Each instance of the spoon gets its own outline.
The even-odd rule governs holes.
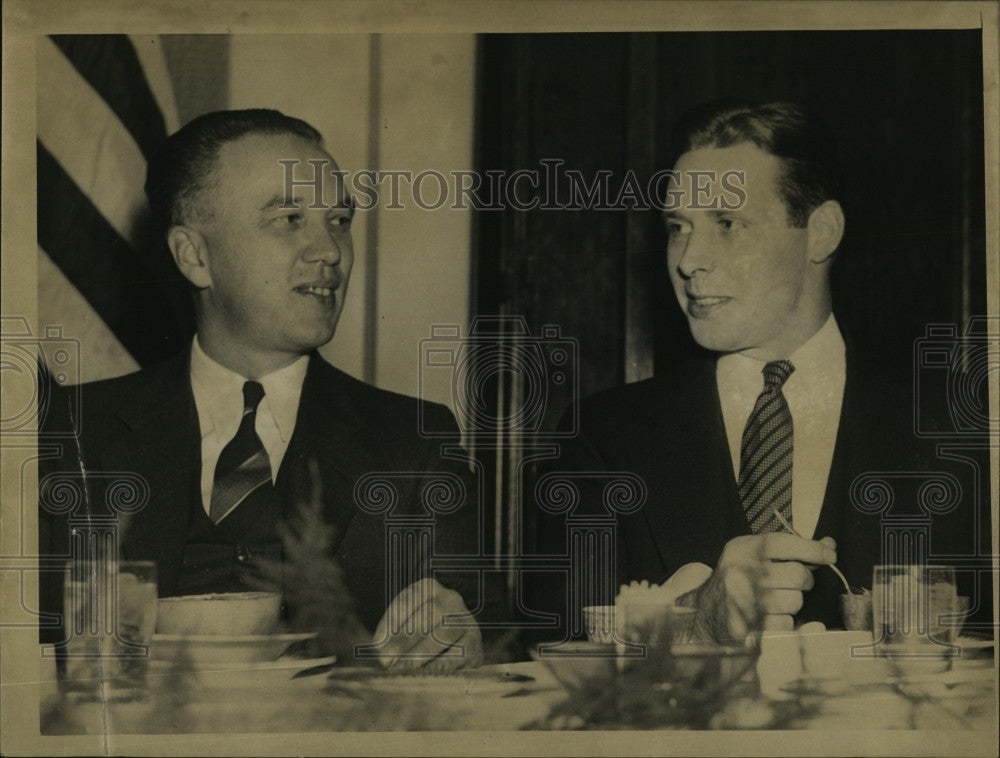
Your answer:
[[[776,507],[772,503],[772,512],[780,523],[791,533],[797,536],[802,537],[800,533],[792,527],[792,525],[787,521]],[[834,571],[841,581],[849,595],[855,594],[852,590],[843,573],[839,570],[835,564],[828,564],[830,568]]]

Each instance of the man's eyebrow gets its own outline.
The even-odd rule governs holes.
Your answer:
[[[289,198],[285,195],[280,193],[272,196],[259,210],[259,212],[265,212],[279,208],[290,209],[296,209],[300,208],[303,201],[298,197]]]
[[[346,210],[352,218],[356,214],[356,203],[354,197],[350,195],[346,195],[340,199],[340,200],[330,207],[330,210]]]

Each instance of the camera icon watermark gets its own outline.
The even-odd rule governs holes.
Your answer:
[[[41,432],[56,385],[78,388],[80,381],[80,364],[81,348],[78,340],[64,337],[60,326],[46,326],[41,335],[34,335],[27,319],[19,316],[2,316],[0,320],[0,368],[2,372],[4,391],[7,396],[17,400],[10,406],[6,406],[0,419],[0,435],[33,434]],[[78,405],[79,389],[75,389]]]
[[[914,429],[917,437],[954,438],[982,437],[990,433],[990,424],[998,421],[995,408],[992,417],[989,405],[989,385],[991,376],[1000,373],[1000,319],[993,317],[973,317],[968,322],[963,334],[955,324],[935,324],[927,326],[925,336],[915,342],[914,351]],[[929,409],[940,409],[943,403],[945,413],[933,414]]]
[[[425,387],[444,377],[449,382],[454,408],[462,434],[467,438],[476,437],[485,441],[495,440],[498,434],[516,434],[546,437],[570,437],[577,433],[579,394],[578,341],[563,337],[558,326],[544,325],[539,336],[532,336],[523,317],[481,316],[473,320],[466,338],[458,325],[434,325],[430,337],[420,341],[420,389],[423,396]],[[563,425],[557,430],[546,429],[556,396],[567,403]],[[421,406],[419,424],[420,435],[430,437],[445,436],[450,433],[433,427]]]

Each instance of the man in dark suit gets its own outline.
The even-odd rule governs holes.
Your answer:
[[[322,518],[332,530],[331,550],[341,566],[362,622],[377,635],[383,662],[422,665],[441,653],[455,665],[474,664],[481,659],[481,635],[460,594],[441,585],[429,572],[429,552],[468,554],[476,549],[476,493],[466,462],[442,457],[441,439],[431,441],[418,434],[419,401],[362,384],[328,364],[315,350],[332,339],[343,306],[354,257],[350,229],[354,210],[338,169],[314,127],[274,110],[214,112],[197,118],[167,140],[148,167],[146,191],[177,266],[194,290],[198,329],[191,348],[166,363],[131,375],[84,386],[78,408],[59,396],[52,405],[50,433],[60,425],[74,437],[50,471],[87,471],[87,507],[98,510],[113,499],[103,484],[123,473],[148,491],[148,504],[131,514],[120,535],[123,558],[157,562],[160,596],[248,590],[259,586],[258,560],[284,561],[281,523],[294,521],[297,505],[320,499]],[[43,481],[41,523],[43,555],[70,555],[70,528],[58,509],[47,508]],[[386,522],[400,516],[419,519],[434,543],[391,555]],[[428,404],[423,409],[424,424],[459,434],[448,410]],[[429,510],[428,485],[450,493],[441,516]],[[42,588],[49,608],[59,608],[59,575]],[[425,623],[398,623],[419,611]],[[393,502],[378,499],[391,489]]]
[[[810,620],[840,626],[837,596],[844,589],[829,565],[837,563],[853,586],[871,587],[872,565],[890,561],[882,546],[886,529],[906,516],[932,516],[915,497],[891,514],[867,501],[862,476],[869,472],[906,472],[912,478],[949,467],[914,436],[911,375],[893,376],[884,364],[885,347],[872,349],[843,334],[833,312],[829,273],[846,224],[838,196],[836,152],[828,128],[795,104],[774,103],[762,105],[718,104],[693,111],[679,124],[680,146],[665,201],[670,279],[695,341],[709,352],[673,366],[653,379],[606,392],[581,403],[580,433],[553,467],[565,471],[628,471],[642,478],[649,496],[643,509],[616,515],[616,581],[591,580],[591,586],[609,587],[640,580],[663,585],[663,593],[698,610],[696,635],[715,640],[743,638],[750,629],[782,630]],[[962,499],[936,511],[931,526],[935,555],[969,558],[978,554],[971,486]],[[542,552],[561,552],[562,521],[542,515]],[[610,510],[592,483],[580,479],[583,508]],[[615,602],[605,591],[582,601],[597,604]],[[973,466],[957,463],[966,484]]]

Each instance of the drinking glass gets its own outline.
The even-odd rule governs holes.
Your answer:
[[[960,651],[954,642],[958,632],[957,615],[959,611],[954,568],[942,566],[914,565],[881,565],[874,567],[872,590],[874,638],[878,654],[889,659],[898,673],[947,670]]]
[[[64,613],[66,637],[60,648],[66,666],[60,681],[62,691],[98,699],[129,699],[141,696],[144,690],[149,660],[149,647],[156,622],[157,602],[157,570],[154,561],[78,560],[67,562],[64,586]]]

